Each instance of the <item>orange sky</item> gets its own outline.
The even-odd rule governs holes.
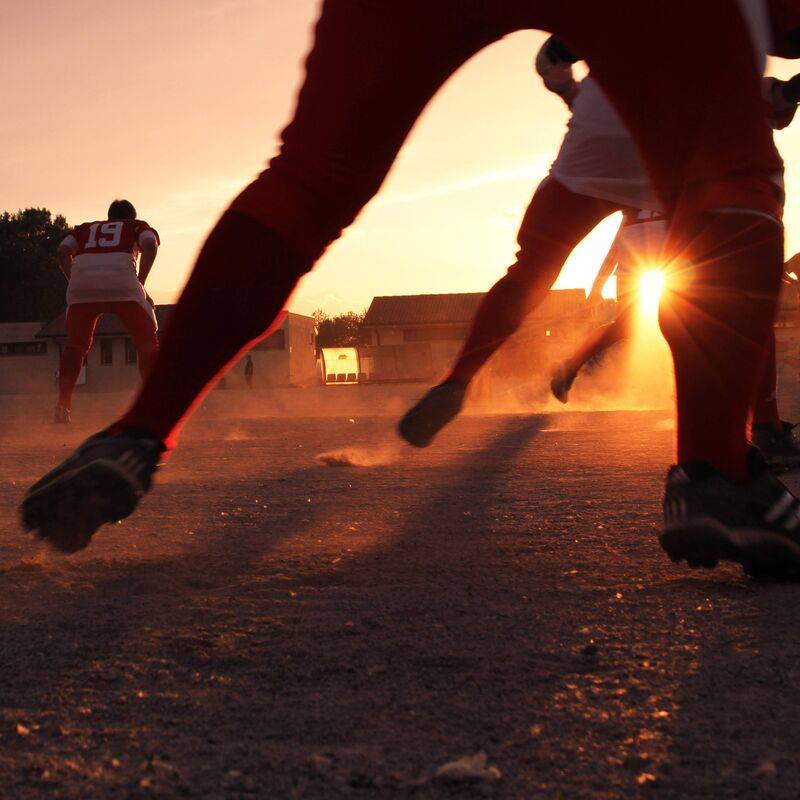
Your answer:
[[[161,234],[163,245],[147,288],[159,302],[173,300],[185,279],[204,235],[231,197],[257,172],[275,148],[276,136],[291,110],[318,3],[314,0],[141,0],[135,3],[101,0],[30,1],[5,4],[0,32],[0,63],[4,78],[5,112],[0,119],[0,210],[43,205],[75,222],[102,217],[112,197],[126,196]],[[528,31],[510,37],[479,54],[445,86],[417,125],[383,191],[304,282],[289,305],[304,314],[319,306],[331,312],[366,307],[374,295],[486,290],[512,260],[518,223],[535,185],[546,172],[562,136],[567,115],[560,102],[545,91],[531,69],[532,58],[545,35]],[[800,157],[800,119],[777,138],[787,164],[787,234],[790,253],[800,246],[800,226],[791,224],[800,209],[794,195]],[[577,250],[564,272],[558,286],[587,286],[613,230],[613,221]],[[773,64],[774,74],[792,75],[791,63]]]

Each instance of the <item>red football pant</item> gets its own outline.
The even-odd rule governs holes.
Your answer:
[[[769,175],[781,167],[765,120],[752,44],[743,21],[730,0],[675,0],[667,4],[620,0],[613,3],[544,2],[540,0],[404,0],[326,0],[293,121],[284,132],[282,149],[266,171],[237,198],[209,237],[165,333],[160,354],[136,402],[119,424],[150,430],[170,443],[181,423],[226,365],[266,332],[299,279],[377,191],[420,112],[450,75],[480,49],[519,28],[552,30],[589,61],[592,71],[628,124],[665,208],[681,222],[673,234],[679,244],[696,230],[695,212],[725,206],[776,212],[777,201]],[[676,356],[682,419],[681,437],[712,426],[719,434],[700,441],[690,449],[732,474],[742,474],[746,423],[738,413],[710,414],[729,397],[686,390],[679,384],[693,381],[697,360],[678,358],[681,338],[668,336]],[[711,320],[688,305],[681,306],[681,325],[712,343],[719,370],[738,376],[730,386],[752,397],[761,364],[740,357],[730,329],[761,352],[775,305],[766,301],[753,312],[758,322],[738,327],[739,305],[709,308],[723,318]],[[719,271],[724,289],[735,295],[748,291],[752,274],[780,273],[780,233],[772,231],[775,248],[748,250],[747,269]],[[703,63],[703,81],[697,80],[696,64]],[[718,442],[735,441],[720,452]]]
[[[553,178],[548,176],[536,190],[526,212],[518,234],[519,249],[516,261],[482,300],[461,353],[448,377],[467,384],[494,352],[520,327],[524,320],[546,297],[572,250],[602,219],[622,208],[618,204],[574,193]]]
[[[134,301],[77,303],[68,306],[66,316],[67,341],[60,360],[59,375],[59,404],[67,408],[71,407],[73,391],[84,359],[91,347],[95,328],[101,314],[112,313],[119,317],[132,339],[137,352],[137,360],[141,377],[145,377],[155,359],[159,346],[156,327],[152,317],[140,304]]]
[[[698,215],[683,258],[675,260],[664,291],[660,308],[660,325],[673,354],[676,381],[678,462],[708,461],[732,479],[746,478],[747,432],[748,419],[764,373],[782,274],[783,245],[782,228],[776,221],[758,215],[737,213],[715,214]]]

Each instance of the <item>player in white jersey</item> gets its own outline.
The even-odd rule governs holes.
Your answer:
[[[558,39],[550,36],[538,53],[534,64],[546,87],[562,98],[572,112],[565,137],[548,175],[537,189],[523,219],[518,238],[517,261],[492,288],[480,306],[460,356],[444,382],[434,387],[400,422],[400,435],[415,446],[427,446],[438,432],[460,412],[469,382],[494,352],[519,328],[525,317],[539,305],[549,291],[571,251],[597,223],[614,212],[622,211],[625,222],[620,244],[645,228],[633,224],[650,218],[647,228],[654,248],[661,247],[666,228],[659,203],[648,180],[635,145],[621,119],[591,75],[579,83],[575,79],[572,66],[578,59]],[[626,289],[633,279],[628,272],[623,278],[620,320],[603,330],[576,355],[577,370],[563,364],[553,377],[552,390],[563,401],[584,359],[627,335],[631,293]],[[784,82],[770,78],[763,81],[763,92],[770,109],[774,128],[786,127],[793,117],[797,106],[797,82]],[[782,196],[782,174],[774,175]]]
[[[73,228],[60,244],[58,250],[59,265],[68,281],[66,323],[67,341],[61,356],[59,372],[59,397],[55,412],[55,422],[68,423],[71,418],[72,395],[83,361],[91,346],[98,318],[105,313],[116,313],[128,331],[136,348],[140,374],[145,375],[158,350],[157,325],[153,304],[143,287],[155,260],[159,243],[158,233],[145,222],[138,219],[135,208],[128,200],[116,200],[110,204],[107,220],[84,223]]]

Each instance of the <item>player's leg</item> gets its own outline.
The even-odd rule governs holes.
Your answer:
[[[630,269],[617,274],[617,313],[613,322],[596,328],[568,359],[556,365],[551,378],[550,388],[554,396],[562,403],[566,403],[571,388],[581,369],[590,361],[598,357],[606,350],[618,343],[631,337],[637,292]]]
[[[130,335],[137,352],[137,362],[140,374],[143,379],[147,376],[158,353],[159,343],[155,316],[152,309],[147,309],[139,303],[134,301],[113,303],[113,311],[120,319]]]
[[[458,414],[462,406],[467,386],[479,370],[505,341],[519,329],[525,319],[546,297],[573,248],[604,218],[619,209],[618,205],[572,192],[552,177],[548,177],[539,185],[528,207],[518,234],[519,249],[516,261],[482,300],[460,355],[444,382],[432,388],[402,419],[399,428],[400,435],[413,445],[420,447],[428,446],[436,434]]]
[[[751,425],[751,441],[760,451],[771,468],[780,471],[793,470],[800,467],[800,443],[795,434],[795,425],[781,419],[777,399],[777,372],[775,336],[774,331],[770,338],[762,377],[754,403]]]
[[[668,288],[662,301],[661,326],[674,358],[678,409],[677,444],[679,466],[672,470],[667,482],[663,544],[673,558],[712,566],[720,557],[740,561],[753,571],[800,574],[800,504],[751,452],[747,436],[747,422],[775,312],[782,266],[783,229],[771,216],[777,214],[778,200],[770,176],[781,168],[764,115],[758,70],[750,33],[736,3],[713,0],[701,3],[680,0],[669,3],[588,4],[576,24],[564,19],[563,37],[572,50],[586,55],[593,72],[623,116],[640,147],[646,167],[672,216],[672,252],[688,265],[680,270],[681,283]],[[596,36],[585,24],[593,19],[613,30],[613,41]],[[696,81],[697,64],[703,64],[703,81]]]
[[[94,303],[69,304],[66,314],[66,327],[67,339],[60,358],[59,369],[59,395],[55,418],[57,422],[69,422],[74,389],[85,357],[91,347],[94,331],[100,312]]]
[[[448,75],[489,41],[470,13],[456,14],[452,3],[328,0],[323,8],[294,119],[284,132],[282,149],[266,171],[237,198],[210,235],[163,335],[159,357],[136,402],[119,424],[146,430],[165,440],[172,440],[180,424],[214,379],[240,353],[265,334],[297,282],[378,189],[417,116]]]
[[[180,424],[226,366],[269,329],[299,279],[377,191],[416,118],[439,87],[469,57],[502,34],[500,27],[486,28],[482,3],[419,0],[327,0],[323,8],[294,119],[284,132],[282,150],[264,173],[239,196],[211,233],[162,337],[160,353],[130,411],[109,430],[87,441],[74,456],[39,482],[29,493],[23,506],[24,523],[58,546],[85,545],[99,524],[128,515],[148,486],[161,452],[172,443]],[[58,521],[87,512],[74,531]],[[136,458],[135,472],[116,463]]]
[[[538,187],[527,210],[518,234],[519,249],[516,261],[504,276],[490,289],[479,308],[461,352],[448,377],[467,384],[501,345],[519,329],[525,319],[546,297],[573,249],[601,220],[620,209],[617,204],[574,193],[549,176]]]
[[[667,293],[673,300],[664,319],[664,332],[675,357],[679,399],[678,461],[704,460],[733,480],[746,477],[746,425],[750,401],[759,377],[764,346],[774,312],[780,276],[781,226],[749,212],[774,212],[778,201],[769,174],[781,165],[764,119],[759,80],[751,37],[734,4],[717,0],[697,4],[682,0],[668,4],[614,4],[613,16],[618,46],[592,68],[625,118],[640,145],[646,165],[674,217],[671,233],[675,249],[694,265],[683,273],[689,280]],[[571,45],[590,58],[600,44],[580,26]],[[693,342],[702,340],[712,347],[705,361],[693,358]],[[691,79],[697,62],[689,53],[702,53],[703,82]],[[660,66],[678,46],[685,55],[665,69]],[[717,408],[709,425],[708,403],[713,396]],[[600,12],[589,8],[584,19]],[[727,386],[720,398],[719,385]]]

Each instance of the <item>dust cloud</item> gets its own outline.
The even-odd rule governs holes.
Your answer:
[[[387,466],[397,461],[401,451],[399,443],[395,445],[388,444],[373,448],[363,447],[351,447],[323,452],[316,455],[315,460],[322,465],[334,467],[368,467]]]

